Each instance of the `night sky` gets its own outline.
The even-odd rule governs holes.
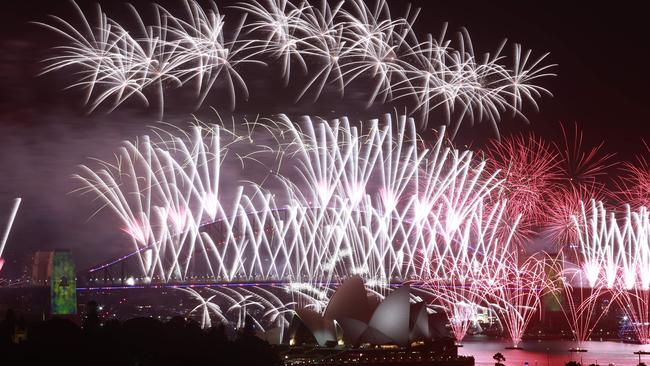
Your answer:
[[[53,55],[52,47],[62,44],[62,39],[30,21],[46,21],[49,13],[74,21],[72,5],[64,1],[9,1],[0,3],[0,193],[0,217],[3,228],[13,197],[23,197],[23,203],[4,254],[8,263],[2,275],[18,274],[35,249],[68,248],[74,251],[79,267],[83,268],[124,252],[130,245],[110,212],[106,211],[89,220],[97,205],[91,199],[72,192],[79,184],[70,178],[90,156],[108,160],[122,141],[147,133],[157,122],[155,111],[136,103],[126,104],[109,114],[102,111],[87,114],[78,91],[64,89],[74,78],[70,70],[41,76],[42,60]],[[647,12],[636,2],[617,2],[606,5],[595,2],[578,3],[562,1],[527,2],[517,1],[447,2],[423,0],[411,2],[423,10],[414,28],[419,36],[429,33],[437,35],[445,21],[449,22],[449,32],[455,32],[462,26],[467,27],[478,52],[492,51],[503,37],[532,49],[534,57],[550,51],[548,63],[559,64],[552,70],[559,75],[542,82],[555,96],[540,99],[540,112],[525,109],[530,125],[519,119],[503,121],[500,127],[502,136],[532,130],[551,139],[559,137],[559,122],[577,122],[584,132],[588,145],[605,141],[606,150],[617,154],[617,160],[631,160],[634,154],[643,151],[642,139],[650,140],[648,121],[648,75],[644,71],[650,58],[647,36]],[[343,102],[328,95],[315,104],[308,102],[293,104],[296,85],[282,89],[278,68],[242,70],[252,96],[248,102],[238,102],[235,115],[271,115],[282,112],[292,115],[314,114],[328,118],[347,115],[357,118],[368,118],[400,106],[399,102],[366,110],[363,90],[350,90]],[[215,90],[199,110],[182,91],[169,94],[163,121],[184,126],[193,112],[208,122],[214,116],[208,107],[225,108],[224,96]],[[466,144],[479,147],[494,134],[487,124],[462,127],[456,139],[459,146]],[[128,24],[129,15],[123,1],[106,1],[101,4],[110,17]],[[216,1],[228,20],[237,19],[239,12],[225,8],[234,1]],[[151,14],[150,1],[132,2],[142,14]],[[401,15],[406,1],[390,1],[394,16]],[[178,2],[164,1],[162,5],[173,12]],[[90,10],[94,1],[81,1],[80,7]],[[438,124],[431,120],[428,127],[435,128]]]

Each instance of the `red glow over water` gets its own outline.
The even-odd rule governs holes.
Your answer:
[[[506,357],[504,364],[508,366],[523,366],[527,361],[529,366],[564,366],[569,360],[575,360],[586,366],[595,363],[604,366],[611,365],[636,365],[639,360],[639,356],[633,353],[640,350],[650,352],[650,345],[627,344],[627,343],[604,341],[595,341],[585,342],[584,347],[588,352],[572,353],[567,351],[576,346],[575,342],[558,340],[524,341],[520,345],[524,350],[509,350],[504,348],[510,345],[509,342],[476,336],[466,338],[463,343],[463,347],[458,350],[460,355],[474,355],[477,366],[489,365],[493,366],[495,362],[492,357],[495,353],[500,352]],[[641,355],[641,361],[650,364],[650,355]]]

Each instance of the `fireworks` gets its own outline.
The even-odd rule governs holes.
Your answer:
[[[471,230],[489,230],[476,224],[480,217],[500,216],[505,206],[501,204],[489,209],[483,202],[501,181],[483,171],[484,163],[475,160],[471,153],[458,151],[446,146],[443,131],[432,146],[425,148],[415,131],[414,120],[401,116],[395,121],[372,121],[361,127],[354,127],[346,118],[330,122],[307,120],[300,129],[285,117],[269,122],[264,130],[273,135],[278,146],[268,155],[281,158],[267,165],[276,167],[271,180],[261,177],[273,191],[252,182],[227,191],[221,171],[229,156],[241,156],[238,149],[253,155],[262,150],[251,138],[258,132],[247,131],[248,139],[219,127],[195,127],[188,136],[177,137],[172,135],[155,142],[146,137],[136,143],[125,143],[115,164],[105,163],[98,171],[85,166],[78,177],[83,184],[82,191],[94,192],[120,218],[138,256],[142,276],[154,281],[175,282],[199,275],[230,282],[237,277],[323,284],[355,274],[378,284],[387,284],[395,278],[405,280],[414,277],[436,277],[445,269],[420,266],[418,262],[439,258],[454,258],[479,243],[468,235]],[[500,219],[492,218],[483,223],[491,230],[499,229]],[[282,162],[282,156],[293,158],[293,170]]]
[[[561,206],[561,212],[552,216],[563,220],[539,219],[559,241],[570,243],[561,260],[550,261],[560,278],[546,279],[547,262],[531,258],[521,261],[515,243],[524,209],[518,215],[505,197],[505,186],[518,182],[509,171],[487,170],[491,162],[478,160],[471,152],[452,149],[442,130],[430,144],[418,135],[414,120],[403,115],[355,124],[346,118],[329,121],[305,117],[299,122],[282,115],[272,120],[244,121],[233,131],[217,125],[194,125],[189,133],[158,131],[155,140],[146,136],[134,143],[125,142],[115,163],[102,162],[99,168],[81,167],[82,192],[91,192],[120,217],[141,269],[136,281],[159,283],[184,283],[198,279],[209,282],[255,281],[284,282],[295,304],[323,311],[332,287],[346,277],[358,275],[381,295],[392,282],[417,281],[431,299],[431,306],[447,314],[456,340],[460,343],[482,308],[495,314],[517,347],[546,290],[568,299],[563,310],[580,344],[602,315],[599,303],[609,293],[626,302],[620,283],[624,283],[628,301],[640,298],[629,293],[650,286],[647,210],[630,211],[618,218],[601,203],[584,204],[585,200],[599,192],[574,186],[575,190],[536,205]],[[532,181],[543,191],[554,187],[556,156],[535,139],[521,140],[516,145],[529,146],[514,163],[544,168]],[[196,310],[203,320],[235,313],[242,324],[246,308],[261,310],[279,308],[245,296],[227,307],[215,307],[212,295],[203,294]],[[524,171],[520,173],[522,190],[531,184]],[[534,158],[533,149],[547,155],[548,161]],[[571,261],[567,249],[573,249]]]
[[[640,283],[635,283],[631,289],[627,289],[624,285],[618,286],[614,296],[624,313],[632,327],[634,334],[639,342],[643,344],[650,344],[650,290],[646,288]]]
[[[589,206],[582,205],[579,215],[574,218],[579,245],[574,246],[575,251],[574,255],[579,267],[572,266],[566,261],[556,262],[567,268],[562,268],[561,288],[554,286],[555,291],[561,290],[567,303],[563,311],[572,328],[579,346],[586,340],[599,319],[605,314],[613,301],[601,302],[607,294],[623,305],[622,310],[631,320],[640,342],[647,342],[648,330],[644,319],[648,306],[646,292],[650,285],[650,268],[648,260],[650,248],[650,222],[647,209],[642,208],[635,212],[629,209],[625,215],[618,217],[612,212],[608,212],[602,202],[591,201]]]
[[[626,162],[623,166],[623,173],[618,183],[618,193],[616,198],[620,198],[622,202],[626,202],[636,209],[643,207],[650,208],[650,163],[646,157],[650,149],[649,145],[645,145],[646,154],[639,154],[635,162]]]
[[[82,24],[79,28],[58,17],[53,17],[53,24],[38,23],[63,36],[69,43],[58,48],[59,54],[46,60],[48,64],[42,73],[53,72],[73,66],[79,71],[79,79],[70,86],[85,89],[86,101],[91,112],[103,104],[109,104],[109,110],[113,110],[129,99],[138,99],[146,105],[150,104],[148,89],[154,89],[157,94],[161,112],[164,107],[163,89],[168,86],[179,87],[191,83],[195,85],[200,105],[217,80],[223,80],[234,105],[237,89],[247,97],[248,91],[242,78],[235,69],[236,64],[247,62],[260,62],[249,60],[242,52],[251,42],[242,42],[237,39],[239,31],[235,30],[233,38],[228,41],[224,35],[225,18],[214,5],[212,9],[205,10],[194,1],[186,2],[187,17],[183,18],[175,17],[163,8],[155,5],[154,25],[145,25],[140,15],[131,7],[137,26],[135,33],[127,30],[97,7],[96,24],[92,24],[75,3]]]
[[[607,312],[611,303],[602,301],[608,293],[602,277],[587,279],[588,274],[578,268],[571,267],[571,263],[560,257],[552,260],[550,266],[553,272],[558,274],[558,278],[550,278],[548,282],[549,289],[561,306],[562,311],[577,343],[577,349],[583,348],[583,344],[588,338],[599,321]]]
[[[6,244],[18,210],[21,203],[21,198],[16,198],[13,203],[13,206],[6,226],[0,240],[0,272],[4,264],[4,260],[2,256]]]
[[[154,24],[146,25],[135,9],[131,7],[137,30],[131,32],[97,8],[96,22],[91,22],[75,4],[82,25],[78,27],[63,19],[52,16],[52,24],[39,23],[64,37],[68,43],[57,48],[58,54],[48,59],[44,74],[72,67],[80,76],[71,86],[86,90],[86,101],[91,111],[106,103],[110,111],[131,98],[150,105],[152,94],[157,97],[160,110],[164,109],[164,90],[170,87],[177,88],[190,84],[195,86],[199,107],[216,84],[224,85],[233,109],[238,94],[248,98],[248,89],[239,65],[243,63],[265,64],[279,61],[285,83],[289,83],[297,69],[308,76],[297,97],[301,99],[310,92],[316,100],[331,85],[340,96],[350,84],[366,83],[368,106],[376,102],[385,103],[400,99],[414,111],[422,112],[422,124],[426,124],[429,112],[441,106],[455,125],[452,137],[463,120],[476,121],[488,120],[496,126],[504,112],[523,116],[522,109],[526,101],[537,107],[537,99],[551,92],[536,84],[538,79],[553,75],[542,62],[546,55],[533,61],[530,51],[523,51],[520,45],[515,45],[511,66],[504,65],[503,43],[494,54],[479,58],[475,56],[472,43],[466,30],[460,31],[457,44],[445,39],[445,32],[435,41],[430,35],[425,42],[419,42],[411,27],[418,12],[393,19],[386,1],[378,1],[374,10],[361,0],[331,6],[325,0],[318,6],[303,1],[295,4],[285,0],[262,2],[250,1],[234,7],[249,16],[229,24],[214,3],[207,10],[194,1],[185,2],[185,16],[177,16],[159,6],[154,6]]]
[[[602,189],[596,186],[584,185],[570,185],[568,186],[557,186],[553,194],[547,197],[546,202],[546,210],[549,214],[544,223],[544,236],[552,241],[557,249],[564,247],[564,246],[577,245],[579,240],[578,235],[578,225],[584,225],[583,218],[580,214],[584,204],[592,200],[601,201],[606,197]]]
[[[557,144],[531,134],[510,136],[501,140],[491,140],[485,150],[488,169],[499,169],[504,180],[499,192],[500,198],[510,200],[507,217],[518,213],[522,214],[515,241],[523,245],[535,236],[551,240],[554,247],[558,249],[565,245],[577,242],[574,217],[579,215],[582,203],[595,199],[599,201],[604,200],[608,195],[605,183],[600,179],[616,164],[610,161],[614,154],[602,153],[603,142],[588,149],[584,147],[582,132],[576,126],[573,132],[568,132],[562,125],[563,143]]]
[[[453,242],[458,244],[448,256],[436,256],[430,259],[424,256],[422,266],[433,268],[432,272],[441,274],[434,277],[423,277],[419,278],[432,295],[434,307],[442,310],[447,316],[457,343],[461,343],[471,324],[476,321],[477,310],[482,307],[489,307],[490,299],[486,295],[505,282],[499,276],[512,264],[508,258],[511,254],[510,237],[503,241],[497,233],[505,207],[504,203],[494,206],[486,215],[479,209],[471,218],[462,223],[462,237],[454,238]],[[462,243],[471,243],[468,247]]]
[[[580,345],[610,306],[600,306],[607,295],[621,304],[642,343],[650,339],[648,316],[650,279],[649,164],[644,156],[626,165],[618,186],[625,205],[616,212],[606,210],[607,185],[600,181],[613,165],[600,144],[585,150],[581,131],[562,128],[564,144],[551,143],[533,135],[519,135],[489,142],[482,160],[469,151],[455,150],[447,140],[463,123],[486,122],[493,125],[498,136],[498,123],[505,115],[526,119],[523,112],[551,92],[538,83],[553,75],[545,53],[538,57],[517,43],[507,52],[505,40],[489,53],[476,49],[467,29],[420,37],[413,32],[418,10],[395,16],[386,0],[369,5],[362,0],[335,3],[279,0],[249,1],[237,4],[227,18],[214,2],[185,1],[179,12],[154,5],[152,14],[142,15],[130,5],[131,19],[121,23],[97,8],[95,14],[85,13],[76,5],[78,24],[56,17],[41,25],[59,34],[65,41],[47,61],[42,73],[71,71],[78,77],[67,86],[82,89],[88,110],[113,109],[134,101],[163,110],[170,89],[190,88],[199,109],[212,92],[222,92],[231,111],[249,97],[247,66],[277,68],[287,90],[296,89],[295,102],[321,100],[332,94],[342,98],[363,89],[366,108],[388,103],[409,113],[356,124],[344,117],[329,121],[308,117],[298,121],[284,115],[265,120],[245,121],[231,130],[215,125],[194,124],[189,132],[159,130],[135,142],[125,142],[113,161],[80,168],[81,192],[92,194],[119,218],[140,272],[126,284],[254,281],[283,283],[294,298],[288,304],[257,285],[247,289],[179,289],[198,303],[190,315],[198,314],[204,327],[233,316],[241,326],[250,308],[283,328],[295,305],[323,309],[333,285],[352,275],[359,275],[372,290],[384,294],[394,282],[418,281],[431,297],[430,305],[446,314],[459,344],[482,308],[494,313],[516,348],[547,290],[567,298],[563,311]],[[552,241],[562,254],[550,262],[518,256],[534,236]],[[441,128],[430,140],[417,134],[431,117],[441,115],[450,129]],[[0,257],[20,203],[17,199],[0,246]],[[561,276],[549,280],[544,272],[550,267]]]
[[[223,316],[221,310],[219,306],[211,302],[212,299],[218,295],[213,295],[207,299],[203,297],[200,293],[195,290],[191,288],[178,288],[179,291],[182,291],[190,295],[191,298],[199,302],[199,305],[193,308],[189,313],[190,315],[199,309],[201,312],[201,328],[208,328],[212,327],[212,320],[211,313],[218,317],[223,321],[227,321]]]
[[[497,267],[496,275],[485,286],[488,297],[494,305],[500,320],[510,337],[513,347],[518,347],[530,321],[535,313],[539,310],[541,303],[541,297],[547,292],[545,268],[545,263],[532,256],[520,264],[515,255],[507,265]]]
[[[610,288],[614,286],[618,273],[619,266],[631,260],[636,260],[634,256],[628,257],[626,248],[629,237],[632,233],[627,231],[631,228],[631,215],[626,216],[623,224],[619,225],[614,214],[607,212],[602,202],[591,201],[591,208],[582,207],[581,214],[575,217],[579,245],[575,247],[580,250],[576,255],[580,261],[586,282],[591,287],[597,286],[602,280],[606,287]],[[633,271],[633,267],[625,266],[626,276]]]
[[[484,308],[484,298],[479,294],[478,287],[474,281],[468,279],[459,281],[448,281],[438,280],[429,282],[428,287],[431,292],[432,302],[432,307],[437,310],[441,310],[447,316],[453,336],[457,344],[461,344],[471,326],[477,322],[477,316],[480,309]]]
[[[475,244],[472,250],[455,257],[442,259],[445,277],[432,278],[423,280],[433,299],[432,303],[436,309],[440,309],[447,315],[456,341],[461,343],[471,324],[475,323],[479,308],[494,312],[510,337],[514,347],[517,347],[532,317],[538,310],[541,303],[540,298],[548,290],[544,262],[532,257],[519,264],[518,252],[510,245],[517,225],[510,229],[510,235],[503,240],[498,229],[501,225],[506,205],[503,203],[494,207],[487,215],[480,213],[475,220],[468,223],[472,228],[466,227],[465,233],[472,237],[463,239]],[[440,259],[436,258],[429,265],[437,266]]]
[[[611,161],[614,155],[601,152],[604,146],[604,141],[597,145],[593,146],[588,150],[584,149],[583,144],[584,137],[582,132],[575,123],[572,133],[568,132],[564,125],[561,126],[563,137],[563,144],[558,146],[562,159],[562,177],[573,187],[601,187],[602,183],[598,179],[607,174],[607,170],[616,164]],[[590,198],[597,198],[595,195]],[[569,140],[572,135],[572,141]]]
[[[498,193],[501,199],[507,199],[509,203],[506,214],[506,218],[511,219],[521,214],[522,219],[519,225],[518,238],[517,243],[524,243],[533,232],[534,228],[539,226],[547,217],[545,210],[545,200],[552,195],[555,188],[554,182],[558,175],[557,170],[559,162],[558,154],[549,143],[540,138],[533,135],[519,135],[505,138],[500,141],[491,141],[486,150],[487,164],[489,170],[500,171],[504,181]]]
[[[261,313],[260,319],[249,318],[248,321],[252,321],[257,329],[264,331],[270,327],[276,327],[280,329],[280,333],[278,341],[282,341],[282,329],[287,328],[294,311],[292,307],[296,302],[287,302],[282,300],[275,294],[259,286],[252,286],[248,288],[206,288],[201,291],[190,287],[179,287],[175,289],[187,295],[193,303],[199,303],[195,307],[191,308],[187,315],[199,318],[202,328],[211,328],[215,320],[221,323],[228,323],[229,319],[236,319],[235,324],[236,328],[242,328],[247,320],[245,316],[252,310]]]

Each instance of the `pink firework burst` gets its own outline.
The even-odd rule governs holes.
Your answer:
[[[593,283],[588,279],[589,275],[585,269],[574,266],[562,256],[551,258],[548,268],[551,273],[559,274],[554,278],[548,278],[547,285],[550,292],[561,306],[562,311],[574,337],[578,349],[584,349],[584,343],[589,337],[601,319],[608,311],[612,301],[602,301],[612,294],[607,289],[605,276],[598,274]]]
[[[513,347],[518,347],[532,317],[540,308],[542,296],[547,292],[547,282],[544,261],[531,256],[520,264],[516,255],[512,255],[508,258],[507,265],[501,266],[495,275],[485,276],[489,278],[485,291],[493,304],[499,318],[510,338]]]
[[[627,162],[622,165],[623,173],[617,183],[617,190],[616,195],[619,201],[627,203],[634,209],[641,207],[650,208],[650,162],[646,157],[650,152],[650,147],[645,143],[645,152],[638,155],[635,162]]]
[[[580,214],[582,205],[587,203],[594,199],[598,201],[603,201],[606,195],[601,185],[570,185],[558,187],[553,194],[547,197],[546,205],[547,219],[544,225],[546,235],[555,245],[558,249],[567,244],[575,244],[578,240],[577,235],[576,220],[582,220]]]
[[[500,178],[504,179],[499,195],[499,199],[508,199],[508,207],[505,217],[515,217],[521,213],[522,217],[520,227],[535,226],[544,221],[546,216],[544,200],[553,193],[556,188],[554,183],[559,176],[559,155],[551,144],[532,134],[511,136],[498,141],[493,139],[485,150],[488,169],[492,171],[500,171]]]

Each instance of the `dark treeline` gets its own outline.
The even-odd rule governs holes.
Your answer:
[[[245,327],[233,341],[227,338],[225,327],[221,324],[208,330],[202,330],[197,322],[176,316],[166,323],[150,318],[135,318],[122,322],[111,320],[101,325],[98,318],[92,313],[84,318],[82,327],[67,319],[52,319],[27,325],[23,325],[10,310],[0,325],[0,365],[109,365],[114,366],[125,365],[142,366],[189,365],[193,366],[206,365],[228,365],[273,366],[282,364],[278,355],[270,345],[253,334],[253,329]],[[15,331],[22,326],[26,327],[26,340],[15,342]]]

